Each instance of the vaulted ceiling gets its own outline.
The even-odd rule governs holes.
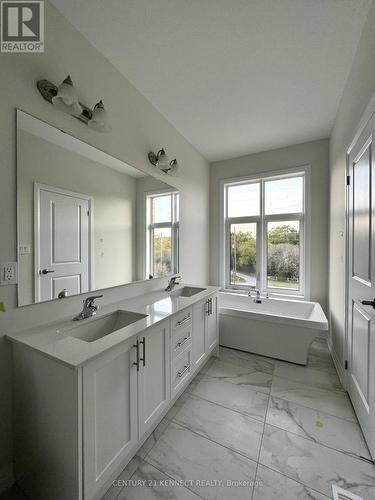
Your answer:
[[[329,136],[371,0],[78,0],[51,0],[54,4],[73,25],[134,84],[143,95],[210,161],[229,158]]]

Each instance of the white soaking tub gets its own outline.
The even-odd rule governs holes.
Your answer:
[[[220,345],[292,362],[305,365],[307,361],[308,349],[313,340],[323,332],[328,330],[328,321],[319,303],[286,299],[264,298],[260,304],[254,302],[254,298],[234,293],[219,292],[219,325]]]

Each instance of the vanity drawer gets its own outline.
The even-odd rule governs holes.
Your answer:
[[[171,328],[172,332],[177,331],[175,330],[181,329],[188,325],[191,325],[192,321],[192,307],[188,307],[173,316],[171,322]]]
[[[192,367],[192,349],[190,348],[184,352],[174,360],[172,364],[171,383],[171,395],[172,397],[184,386],[191,375]]]
[[[173,359],[180,355],[186,348],[191,347],[192,343],[192,324],[184,327],[179,328],[172,333],[171,338],[171,347],[172,359]]]

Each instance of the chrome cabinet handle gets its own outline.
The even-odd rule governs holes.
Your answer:
[[[178,372],[178,374],[177,374],[180,379],[190,368],[190,363],[189,365],[185,365],[182,371]]]
[[[42,271],[41,269],[39,273],[45,275],[50,273],[54,273],[56,271],[52,270],[44,269]]]
[[[371,300],[373,301],[363,300],[360,302],[364,305],[369,305],[373,307],[375,310],[375,299]]]
[[[208,316],[212,315],[212,310],[213,312],[212,305],[212,298],[208,298],[210,299],[207,299],[207,310],[206,312]]]
[[[146,347],[146,340],[144,336],[143,338],[140,342],[143,346],[143,357],[142,357],[139,359],[143,362],[143,366],[147,365],[146,364],[146,350],[145,345]]]
[[[190,315],[186,315],[188,316],[185,316],[182,320],[177,322],[176,325],[179,326],[180,326],[190,319]]]
[[[137,371],[138,373],[140,368],[140,364],[139,361],[140,361],[139,354],[139,342],[140,341],[136,340],[136,344],[133,345],[134,348],[136,348],[136,361],[132,363],[137,367]]]
[[[176,347],[176,349],[181,347],[183,345],[189,340],[190,336],[185,336],[187,337],[184,337],[181,341],[177,342]]]

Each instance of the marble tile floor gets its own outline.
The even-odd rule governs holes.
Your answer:
[[[325,341],[317,340],[311,346],[308,365],[304,367],[221,347],[219,359],[213,357],[186,390],[120,476],[131,481],[127,486],[110,488],[103,500],[199,499],[300,500],[309,499],[321,500],[332,498],[331,485],[335,483],[369,500],[375,499],[375,467],[364,459],[370,456],[347,394],[342,389]]]
[[[323,500],[332,497],[331,484],[336,484],[368,500],[375,499],[375,466],[364,459],[370,457],[347,394],[341,388],[326,342],[317,339],[311,346],[308,365],[304,367],[221,347],[219,358],[212,358],[197,376],[120,475],[116,484],[109,489],[102,500],[197,500],[201,499],[214,500]],[[18,495],[5,500],[22,500]]]

